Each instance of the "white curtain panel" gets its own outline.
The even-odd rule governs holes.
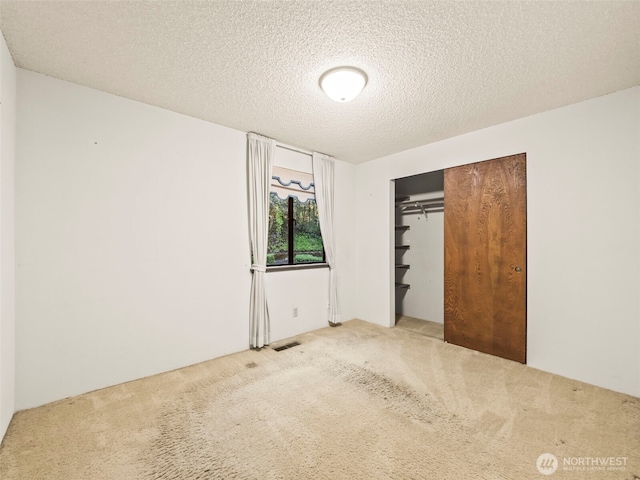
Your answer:
[[[270,188],[276,141],[253,133],[248,133],[248,190],[250,233],[250,239],[252,259],[252,279],[250,297],[250,347],[255,348],[261,348],[269,344],[270,326],[268,306],[266,291],[266,266],[269,222]]]
[[[334,223],[334,162],[332,158],[313,151],[312,161],[316,200],[320,227],[325,253],[326,260],[330,268],[329,289],[329,305],[328,320],[330,325],[338,325],[341,320],[341,315],[338,294],[338,275],[336,263]]]

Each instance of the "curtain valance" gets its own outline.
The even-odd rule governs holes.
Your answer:
[[[290,197],[296,197],[302,202],[315,198],[315,188],[313,180],[313,174],[289,169],[282,167],[274,166],[272,171],[271,192],[276,194],[280,199],[284,200]]]

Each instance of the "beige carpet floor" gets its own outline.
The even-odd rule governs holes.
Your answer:
[[[336,328],[328,328],[296,337],[301,345],[279,352],[270,349],[238,353],[179,370],[96,391],[15,414],[0,450],[0,479],[27,479],[91,480],[96,479],[436,479],[637,479],[640,475],[640,399],[541,372],[510,361],[478,353],[398,328],[386,329],[355,320]],[[540,473],[535,462],[543,452],[555,455],[557,471],[547,477]],[[616,457],[616,470],[584,468],[585,458]]]
[[[442,340],[444,340],[444,324],[420,319],[405,315],[396,315],[396,327]]]

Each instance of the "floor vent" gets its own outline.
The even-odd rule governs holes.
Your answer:
[[[279,352],[296,346],[300,345],[300,343],[296,341],[290,343],[274,348],[274,350]]]

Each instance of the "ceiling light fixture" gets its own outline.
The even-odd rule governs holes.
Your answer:
[[[366,84],[368,79],[365,72],[355,67],[339,67],[327,71],[320,77],[319,84],[323,91],[333,100],[340,102],[347,102],[358,96]]]

